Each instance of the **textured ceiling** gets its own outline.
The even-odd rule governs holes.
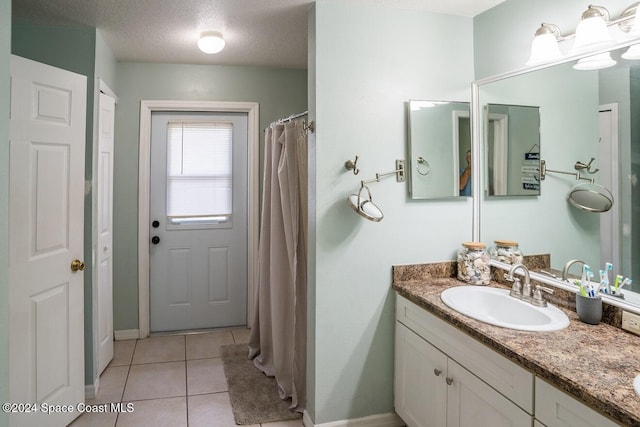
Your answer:
[[[101,30],[105,40],[119,61],[128,61],[197,64],[244,65],[295,68],[307,68],[307,12],[314,0],[12,0],[12,13],[14,22],[22,22],[52,25],[82,25],[95,27]],[[498,0],[335,0],[357,3],[415,9],[471,17],[503,1]],[[227,45],[221,53],[214,55],[202,54],[195,45],[200,32],[205,30],[217,30],[223,32]]]

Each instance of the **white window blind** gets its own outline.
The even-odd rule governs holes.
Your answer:
[[[201,218],[227,216],[232,215],[232,141],[233,127],[231,123],[219,122],[180,122],[168,122],[167,171],[167,216],[173,218]]]

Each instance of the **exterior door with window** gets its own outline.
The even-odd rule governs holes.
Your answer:
[[[246,324],[247,291],[247,115],[243,113],[200,113],[156,112],[152,114],[151,139],[150,254],[150,328],[151,332],[209,328],[242,325]]]

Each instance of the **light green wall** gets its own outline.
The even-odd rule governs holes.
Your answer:
[[[114,330],[138,329],[138,274],[137,253],[138,194],[137,190],[138,170],[139,114],[141,100],[196,100],[260,102],[260,128],[264,129],[272,121],[307,109],[307,70],[243,67],[134,63],[118,63],[116,70],[116,84],[119,100],[116,110],[116,121],[114,167],[114,276]],[[263,136],[260,132],[261,144]]]
[[[9,322],[8,291],[8,251],[9,231],[8,227],[9,171],[9,137],[10,63],[11,31],[11,0],[0,0],[0,147],[0,202],[0,242],[0,402],[9,402]],[[0,427],[8,426],[8,416],[0,411]]]
[[[95,77],[103,80],[108,85],[111,90],[115,91],[116,67],[117,62],[113,54],[103,38],[102,31],[98,29],[96,31],[95,44]],[[97,133],[97,127],[93,130]]]
[[[309,63],[315,66],[310,107],[317,127],[312,148],[316,156],[310,170],[309,234],[310,238],[309,299],[310,332],[308,339],[308,411],[316,424],[393,412],[394,297],[391,286],[391,265],[452,260],[461,242],[471,239],[471,200],[467,198],[443,201],[409,201],[407,183],[397,183],[392,176],[370,185],[374,199],[386,216],[381,223],[367,222],[347,206],[346,196],[358,189],[361,179],[374,178],[376,173],[395,169],[395,160],[406,158],[406,102],[410,99],[432,99],[470,101],[470,84],[473,79],[472,19],[378,6],[365,6],[337,0],[317,0],[311,39],[315,43]],[[360,155],[358,177],[344,169],[343,163]]]

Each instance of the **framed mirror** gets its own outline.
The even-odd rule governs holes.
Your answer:
[[[485,193],[481,194],[476,219],[479,231],[476,237],[488,244],[500,239],[516,240],[525,255],[550,254],[550,273],[558,276],[567,262],[573,259],[584,260],[596,273],[608,262],[614,263],[613,273],[636,279],[636,283],[623,291],[625,298],[622,302],[612,297],[604,297],[612,303],[640,313],[640,210],[632,208],[640,205],[640,193],[635,183],[640,175],[640,60],[624,60],[621,56],[629,44],[610,51],[617,64],[612,68],[585,71],[573,69],[576,57],[554,65],[519,71],[474,83],[474,112],[480,113],[482,106],[493,104],[538,106],[540,119],[540,156],[547,168],[570,173],[550,173],[540,184],[540,195],[536,197],[491,197]],[[574,175],[579,164],[589,163],[591,158],[595,159],[588,172],[580,173],[611,191],[614,201],[613,207],[605,213],[596,213],[577,208],[569,202],[568,195],[579,182]],[[489,169],[486,147],[479,142],[479,167]],[[480,139],[486,130],[483,120],[478,120],[474,136]],[[571,268],[570,273],[579,273],[579,265]],[[478,179],[488,181],[487,175],[483,175]],[[482,181],[483,189],[489,183]]]
[[[471,136],[469,103],[440,101],[412,100],[407,103],[408,107],[408,170],[409,192],[412,199],[429,199],[471,196]]]
[[[540,116],[538,106],[533,106],[494,104],[487,104],[485,108],[484,120],[485,126],[484,146],[486,154],[485,187],[487,196],[538,196],[540,192]]]

